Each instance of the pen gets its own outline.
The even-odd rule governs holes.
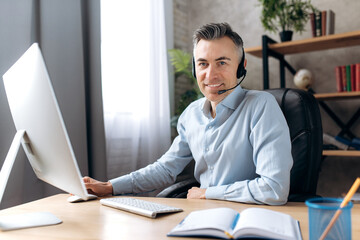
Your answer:
[[[227,235],[230,239],[234,239],[234,238],[231,234],[226,231],[224,231],[225,235]]]
[[[238,212],[234,219],[231,227],[232,231],[234,229],[237,223],[240,216],[240,215]],[[234,238],[229,232],[225,231],[224,230],[225,235],[227,235],[230,239],[234,239]]]
[[[237,223],[240,216],[240,212],[239,214],[238,212],[234,219],[231,227],[232,231],[234,229]]]

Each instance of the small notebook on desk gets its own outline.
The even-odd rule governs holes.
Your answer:
[[[168,236],[189,237],[214,237],[226,239],[255,238],[298,240],[302,239],[299,222],[289,215],[271,210],[259,208],[249,208],[244,210],[240,213],[230,208],[213,208],[215,209],[210,209],[191,212],[187,217],[168,233]]]

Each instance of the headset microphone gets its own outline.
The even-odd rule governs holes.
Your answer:
[[[241,84],[241,83],[244,79],[246,75],[246,70],[244,70],[243,77],[239,82],[240,83],[238,83],[233,87],[229,89],[226,89],[218,91],[219,96],[220,95],[235,88]]]

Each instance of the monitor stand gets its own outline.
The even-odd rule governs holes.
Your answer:
[[[12,215],[4,215],[0,216],[0,229],[3,231],[34,227],[44,226],[58,224],[62,222],[62,221],[52,214],[47,212],[37,212],[33,213],[29,213]],[[0,204],[4,193],[6,186],[18,152],[23,139],[25,142],[26,130],[18,130],[13,140],[0,172]]]

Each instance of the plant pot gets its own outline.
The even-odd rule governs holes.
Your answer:
[[[292,36],[293,32],[291,31],[286,30],[288,31],[283,31],[279,33],[281,41],[282,42],[290,41],[292,40]]]

